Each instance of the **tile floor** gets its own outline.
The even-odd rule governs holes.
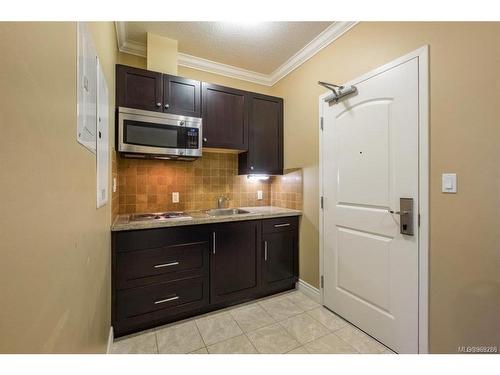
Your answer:
[[[393,352],[343,319],[318,304],[299,291],[297,290],[266,298],[173,323],[115,340],[112,347],[112,354],[177,354],[181,353],[202,354],[255,354],[259,353],[276,354],[280,353],[297,354],[349,354],[353,353],[388,354]]]

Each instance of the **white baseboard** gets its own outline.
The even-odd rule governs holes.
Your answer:
[[[109,332],[107,347],[106,355],[111,353],[111,347],[114,340],[114,333],[113,328],[111,325]]]
[[[318,303],[321,303],[321,297],[319,289],[300,279],[298,280],[297,287],[299,291],[300,291]]]

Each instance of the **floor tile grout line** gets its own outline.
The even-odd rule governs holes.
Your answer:
[[[288,333],[298,342],[303,346],[309,343],[326,336],[332,333],[328,328],[323,326],[327,331],[327,333],[321,335],[305,343],[301,343],[296,335],[289,331],[279,322],[282,328]],[[298,316],[297,314],[296,316]]]
[[[154,332],[153,330],[154,336],[155,334],[156,350],[157,354],[161,354],[159,352],[158,337],[156,329]]]
[[[244,336],[245,336],[252,346],[255,349],[256,353],[261,354],[255,346],[251,340],[248,336],[247,334],[242,328],[239,324],[237,320],[231,315],[231,316],[238,326],[242,332]]]
[[[333,334],[338,338],[344,342],[349,346],[354,349],[357,353],[362,354],[360,351],[351,344],[341,337],[339,336],[334,332],[331,333]]]
[[[208,350],[208,347],[205,341],[198,325],[196,321],[196,319],[194,319],[195,326],[200,337],[203,343],[205,348],[206,348],[208,354],[210,354]]]
[[[334,330],[331,329],[325,325],[320,321],[313,316],[312,317],[309,313],[308,315],[306,310],[306,314],[312,318],[314,320],[319,323],[324,327],[329,330],[329,331],[333,333],[334,332],[344,328],[350,324],[346,322],[346,325],[342,327],[338,328]],[[311,311],[313,310],[308,310]]]

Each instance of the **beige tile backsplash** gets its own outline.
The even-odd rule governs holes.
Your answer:
[[[273,206],[302,210],[303,181],[302,176],[302,170],[300,169],[285,171],[285,174],[281,176],[273,176],[271,179],[271,202]]]
[[[200,210],[216,207],[217,197],[223,195],[229,198],[228,207],[261,206],[273,205],[289,208],[302,209],[302,173],[300,169],[284,176],[271,177],[268,181],[253,181],[244,176],[237,176],[237,155],[226,153],[209,153],[205,152],[202,158],[192,162],[136,159],[128,159],[118,156],[116,161],[118,182],[117,192],[113,196],[113,215],[119,214],[183,210]],[[180,203],[172,203],[172,192],[179,192]],[[263,200],[257,200],[257,190],[263,190]]]

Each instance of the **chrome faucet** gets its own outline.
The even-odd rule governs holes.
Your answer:
[[[225,203],[230,199],[225,196],[220,196],[218,197],[217,198],[217,208],[222,209],[220,208],[224,208]]]

